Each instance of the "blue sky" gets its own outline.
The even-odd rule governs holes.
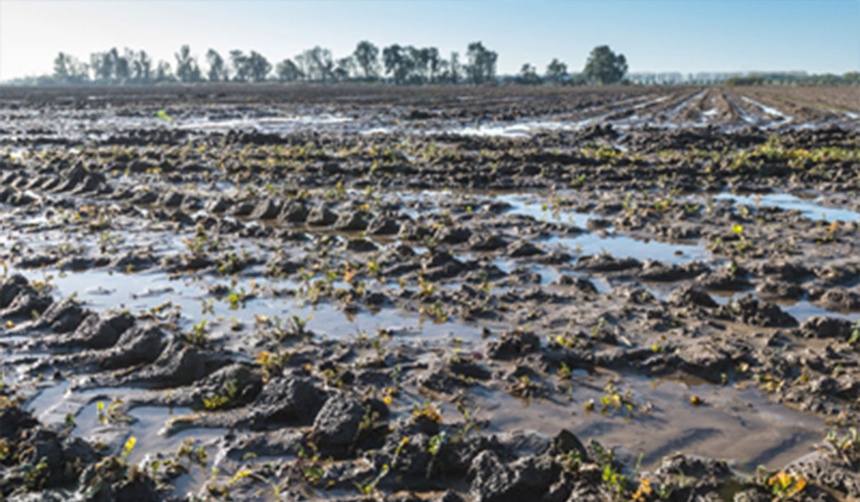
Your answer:
[[[258,50],[274,63],[317,44],[332,49],[336,57],[350,53],[358,40],[367,39],[381,47],[393,43],[438,47],[445,56],[455,49],[463,53],[468,42],[478,40],[499,53],[499,73],[515,73],[527,61],[542,71],[554,56],[566,62],[572,70],[580,70],[592,46],[606,44],[627,56],[631,71],[776,71],[799,70],[841,73],[860,69],[860,0],[311,0],[216,0],[121,0],[81,1],[71,0],[0,0],[0,79],[50,72],[53,57],[62,50],[86,60],[90,53],[115,46],[147,50],[154,58],[173,61],[173,53],[186,42],[200,58],[210,46],[225,54],[231,49]]]

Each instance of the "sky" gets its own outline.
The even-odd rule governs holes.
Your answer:
[[[90,1],[64,0],[0,0],[0,80],[50,73],[55,55],[62,50],[87,62],[91,53],[115,47],[146,50],[153,58],[174,62],[173,54],[187,42],[202,64],[207,48],[214,48],[226,56],[230,49],[257,50],[274,64],[317,44],[332,50],[336,58],[351,53],[358,41],[367,39],[380,47],[392,44],[438,47],[444,56],[455,50],[463,54],[468,43],[479,40],[498,53],[498,73],[516,74],[524,63],[532,63],[542,72],[553,57],[566,62],[572,71],[580,71],[592,47],[605,44],[626,56],[631,72],[770,71],[806,71],[812,73],[841,73],[860,70],[860,0],[215,0],[112,0]]]

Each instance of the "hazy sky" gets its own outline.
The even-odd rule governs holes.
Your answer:
[[[841,73],[860,69],[860,0],[315,0],[221,1],[117,0],[87,1],[65,0],[0,0],[0,79],[50,73],[53,58],[61,50],[87,61],[90,53],[116,46],[147,50],[154,58],[174,62],[173,53],[186,42],[200,60],[210,46],[225,55],[230,49],[257,50],[274,63],[317,44],[332,49],[336,58],[351,52],[358,40],[367,39],[381,47],[393,43],[438,47],[446,57],[453,49],[463,53],[469,42],[478,40],[499,53],[498,72],[515,74],[524,62],[531,62],[542,72],[554,56],[578,72],[592,47],[604,43],[627,56],[631,71],[705,71],[798,70]]]

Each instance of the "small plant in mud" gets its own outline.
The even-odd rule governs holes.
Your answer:
[[[462,421],[457,428],[457,433],[452,441],[462,441],[471,433],[486,428],[489,424],[489,420],[484,420],[477,418],[481,408],[469,408],[464,397],[457,400],[456,407],[462,417]]]
[[[438,241],[431,235],[424,235],[422,238],[422,242],[427,249],[429,253],[433,253],[437,250],[438,246]]]
[[[204,318],[199,322],[193,325],[190,331],[182,332],[180,335],[184,341],[198,348],[205,349],[208,345],[210,341],[209,339],[207,326],[208,320]]]
[[[280,500],[281,488],[277,481],[273,481],[263,474],[252,471],[248,469],[241,469],[234,474],[225,486],[218,486],[217,479],[218,469],[213,467],[210,481],[206,487],[210,494],[217,497],[228,498],[229,489],[238,483],[243,479],[248,478],[265,485],[270,489],[275,500]]]
[[[219,274],[224,275],[231,275],[236,274],[244,268],[248,261],[247,251],[243,250],[243,254],[241,257],[235,253],[231,252],[226,253],[217,260],[217,269]]]
[[[287,352],[277,353],[271,353],[267,351],[262,351],[257,355],[256,360],[261,367],[264,373],[263,382],[267,382],[272,378],[281,375],[289,362],[291,354]]]
[[[31,285],[36,291],[40,293],[47,292],[51,291],[54,287],[51,281],[54,279],[54,276],[50,274],[44,274],[42,280],[35,280],[31,281]]]
[[[734,248],[738,253],[742,255],[751,249],[755,247],[753,243],[745,237],[744,230],[742,226],[738,224],[734,224],[732,227],[732,232],[737,236],[739,240],[735,242]]]
[[[598,320],[592,327],[591,334],[591,338],[598,338],[602,334],[604,329],[608,326],[608,322],[605,317],[601,316]]]
[[[220,243],[219,239],[210,235],[202,224],[198,224],[195,231],[195,235],[193,239],[183,239],[183,242],[186,246],[192,255],[200,257],[205,256],[209,252],[215,252],[218,250]]]
[[[561,379],[566,380],[570,380],[573,376],[573,372],[569,366],[566,362],[562,361],[560,366],[557,372],[557,376]]]
[[[269,317],[264,315],[255,315],[255,321],[257,325],[265,330],[264,334],[268,335],[280,342],[282,342],[290,338],[305,336],[309,334],[306,328],[308,322],[314,318],[313,313],[305,318],[301,318],[296,315],[292,315],[285,320],[278,316]]]
[[[361,436],[368,433],[374,429],[379,423],[380,414],[376,411],[374,411],[370,405],[364,405],[364,413],[362,419],[359,424],[359,427],[353,440],[355,444]]]
[[[849,345],[850,345],[856,348],[860,345],[860,320],[853,322],[851,333],[847,341]]]
[[[22,464],[23,474],[23,482],[29,491],[37,491],[42,490],[49,474],[49,466],[45,458],[41,458],[36,464],[28,463]]]
[[[377,261],[372,260],[367,263],[367,274],[372,277],[379,279],[382,277],[382,272],[381,267]]]
[[[96,498],[103,488],[107,485],[125,480],[133,480],[142,474],[134,465],[129,469],[128,460],[136,444],[137,440],[135,436],[131,436],[125,443],[119,457],[113,455],[106,457],[96,464],[90,478],[86,483],[86,489],[82,491],[86,500],[91,500]]]
[[[356,482],[354,484],[364,498],[370,500],[376,492],[378,484],[391,472],[392,468],[397,466],[401,454],[403,450],[411,441],[408,436],[402,439],[398,445],[391,460],[390,464],[384,464],[377,475],[369,479],[362,483]]]
[[[827,233],[824,238],[824,242],[834,242],[838,240],[839,234],[840,225],[839,221],[833,221],[828,227]]]
[[[654,200],[653,207],[656,212],[662,214],[668,213],[674,206],[675,202],[671,197],[663,197],[665,198]]]
[[[215,301],[212,297],[208,299],[201,300],[201,315],[205,315],[207,314],[211,315],[215,315],[214,306]]]
[[[544,390],[540,383],[534,380],[528,375],[521,375],[514,384],[511,389],[511,393],[512,395],[524,398],[530,398],[539,396],[543,394]]]
[[[424,306],[420,307],[420,313],[428,316],[432,318],[435,323],[445,323],[448,319],[447,315],[444,310],[444,306],[441,301],[437,301],[431,306]]]
[[[96,404],[97,418],[100,424],[117,423],[128,423],[132,421],[131,418],[123,414],[121,408],[124,403],[121,398],[116,398],[106,405],[104,401],[98,401]]]
[[[308,323],[315,317],[312,314],[304,318],[294,315],[289,316],[286,323],[286,333],[290,336],[302,337],[308,335],[309,333],[306,328]]]
[[[205,473],[208,461],[208,453],[203,446],[195,446],[194,440],[189,438],[183,441],[172,458],[166,458],[160,461],[156,461],[150,464],[150,469],[154,475],[163,467],[165,472],[168,477],[173,477],[189,473],[196,464]]]
[[[326,198],[334,200],[345,200],[347,196],[346,189],[342,182],[338,182],[334,188],[328,190],[325,194]]]
[[[239,288],[239,290],[233,290],[229,292],[226,298],[229,305],[229,310],[238,310],[245,307],[245,303],[249,295],[245,292],[244,288]]]
[[[606,414],[620,410],[626,410],[628,420],[633,417],[636,411],[637,407],[633,399],[632,391],[623,392],[615,381],[610,380],[604,389],[604,395],[600,398],[601,410],[601,414]]]
[[[636,502],[646,502],[654,490],[652,489],[650,479],[645,478],[640,481],[637,489],[631,497],[631,501]]]
[[[428,401],[424,401],[422,405],[414,405],[412,413],[412,420],[416,422],[426,420],[437,424],[441,424],[443,419],[440,411],[435,405]]]
[[[856,467],[860,464],[860,433],[857,428],[852,427],[845,434],[841,435],[836,430],[831,430],[826,437],[825,441],[832,446],[844,461],[849,464]]]
[[[581,175],[577,177],[572,179],[570,183],[571,188],[582,188],[587,180],[587,178],[586,174],[581,174]]]
[[[590,445],[595,460],[601,472],[601,478],[604,484],[614,499],[621,499],[627,490],[627,486],[630,480],[627,476],[621,473],[619,468],[615,464],[613,451],[604,447],[598,442],[592,439]]]
[[[418,295],[423,298],[428,298],[434,294],[435,288],[434,284],[426,280],[425,276],[422,271],[418,276],[419,286],[419,290]]]
[[[119,244],[123,243],[123,238],[119,235],[107,231],[100,234],[98,244],[99,250],[101,254],[114,253],[117,251]]]
[[[808,482],[801,476],[780,471],[773,475],[768,479],[767,484],[770,488],[776,500],[787,500],[792,498],[796,495],[803,491]]]
[[[447,443],[448,439],[447,435],[445,431],[441,431],[429,440],[428,450],[431,455],[431,459],[428,465],[426,475],[427,479],[431,478],[436,463],[443,446]]]
[[[297,456],[297,460],[293,463],[293,467],[301,476],[303,480],[313,485],[317,485],[321,482],[325,475],[324,462],[317,446],[312,442],[307,442],[307,446],[309,451],[305,450],[304,446],[300,445]]]
[[[229,380],[222,388],[220,392],[208,398],[204,397],[203,400],[204,407],[208,410],[217,410],[230,407],[237,399],[239,397],[240,391],[236,380]]]

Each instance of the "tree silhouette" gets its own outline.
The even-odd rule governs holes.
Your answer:
[[[92,68],[94,81],[95,80],[102,82],[107,82],[111,80],[113,76],[113,63],[109,52],[104,52],[100,53],[92,53],[90,59],[90,67]]]
[[[428,47],[419,49],[413,49],[412,56],[415,63],[415,68],[417,72],[416,81],[423,83],[431,83],[435,82],[440,68],[440,60],[438,48],[433,47]]]
[[[229,52],[233,73],[233,81],[245,82],[250,78],[249,73],[249,68],[247,64],[247,58],[241,50],[233,50]]]
[[[206,58],[208,66],[208,80],[211,82],[227,81],[229,78],[225,62],[221,55],[214,49],[210,48],[206,54]]]
[[[171,82],[175,80],[175,78],[173,74],[169,63],[164,61],[159,61],[155,73],[155,82]]]
[[[133,51],[128,51],[126,57],[130,62],[131,80],[138,83],[147,83],[151,81],[153,77],[152,61],[148,54],[143,50],[135,52]]]
[[[251,51],[245,62],[248,68],[247,73],[251,81],[257,82],[264,81],[272,70],[272,66],[265,57],[255,51]]]
[[[316,45],[314,48],[306,50],[300,55],[296,57],[296,62],[302,72],[308,80],[325,82],[334,79],[334,64],[331,51]]]
[[[379,74],[379,48],[368,41],[360,41],[357,45],[353,53],[353,57],[356,63],[361,70],[364,78],[368,80],[372,80],[378,78]]]
[[[545,76],[547,80],[557,85],[562,84],[568,77],[567,65],[555,58],[547,66],[546,74]]]
[[[454,84],[458,84],[462,77],[462,68],[459,60],[460,56],[458,52],[455,51],[451,53],[449,67],[449,79],[450,83]]]
[[[485,48],[481,42],[474,42],[469,44],[467,54],[468,64],[466,68],[468,79],[473,84],[478,85],[491,82],[495,79],[497,55],[498,54]]]
[[[278,79],[283,82],[289,82],[296,81],[303,78],[303,74],[296,63],[290,59],[285,59],[285,60],[277,64],[275,71]]]
[[[110,56],[113,61],[114,67],[114,76],[115,80],[121,83],[126,82],[130,79],[131,71],[129,61],[126,57],[120,56],[116,48],[112,48],[110,52]]]
[[[395,44],[383,49],[383,61],[386,74],[391,75],[395,84],[401,85],[407,83],[415,65],[412,55],[412,50],[408,47],[403,47],[397,44]]]
[[[355,72],[356,66],[354,58],[351,55],[338,59],[333,72],[336,79],[341,81],[348,80]]]
[[[71,83],[82,83],[88,80],[88,69],[87,65],[81,62],[74,57],[70,55],[60,52],[54,60],[54,69],[52,77],[56,82]]]
[[[520,84],[527,85],[538,85],[542,83],[542,79],[537,73],[536,68],[532,65],[528,63],[524,63],[519,73],[516,78],[516,82]]]
[[[180,47],[179,52],[175,54],[176,64],[176,76],[179,81],[188,83],[201,81],[201,73],[198,65],[196,59],[191,56],[189,45],[184,45]]]
[[[584,70],[585,76],[592,82],[602,84],[609,84],[621,82],[627,72],[628,68],[625,56],[621,54],[616,54],[606,45],[602,45],[594,48],[591,52],[586,63]]]

